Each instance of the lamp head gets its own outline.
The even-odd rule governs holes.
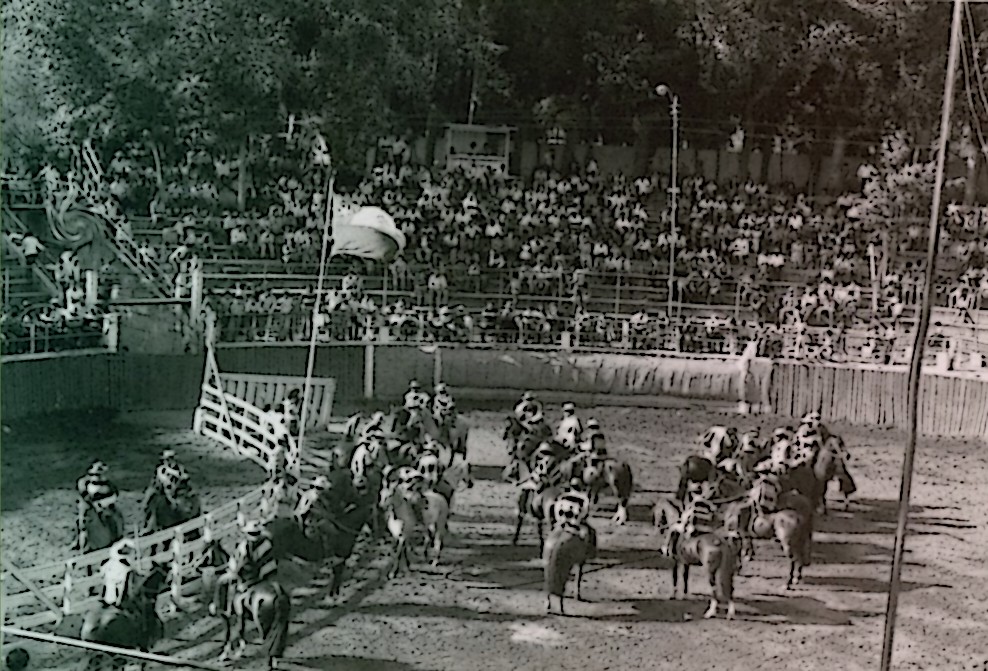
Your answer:
[[[660,96],[666,96],[671,94],[671,90],[666,84],[660,84],[655,87],[655,92]]]

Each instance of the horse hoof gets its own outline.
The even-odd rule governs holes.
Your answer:
[[[716,613],[716,611],[712,609],[709,609],[704,613],[703,618],[706,619],[711,619],[715,617]]]

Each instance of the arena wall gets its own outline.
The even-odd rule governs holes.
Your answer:
[[[173,355],[107,354],[102,353],[85,355],[55,355],[5,358],[0,373],[0,398],[3,422],[41,414],[102,409],[117,410],[182,410],[195,408],[203,375],[204,359],[202,355]]]
[[[750,360],[745,371],[740,357],[682,357],[458,347],[323,345],[318,347],[313,376],[336,379],[334,406],[343,413],[367,397],[390,402],[399,400],[413,377],[427,386],[441,378],[453,388],[458,398],[508,401],[527,388],[543,394],[551,402],[566,396],[590,404],[613,402],[652,405],[659,399],[676,398],[720,408],[749,407],[753,410],[797,417],[810,410],[820,410],[826,420],[907,429],[907,374],[904,369],[862,365],[814,364],[790,361]],[[36,414],[86,409],[140,410],[191,410],[197,404],[204,367],[204,355],[91,354],[6,359],[2,371],[2,414],[4,422]],[[965,372],[925,373],[920,402],[920,431],[929,436],[988,439],[988,378]],[[219,347],[216,352],[221,372],[304,376],[308,349],[305,345],[245,344]]]

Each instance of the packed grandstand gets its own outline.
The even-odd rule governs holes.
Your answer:
[[[105,180],[88,186],[89,207],[112,223],[115,242],[129,245],[138,264],[159,269],[178,298],[192,291],[191,272],[204,272],[206,318],[221,341],[308,340],[314,323],[319,341],[427,341],[622,348],[735,354],[754,339],[765,356],[894,363],[908,359],[909,333],[923,279],[919,250],[925,232],[920,221],[905,227],[892,255],[875,254],[884,243],[876,230],[851,217],[852,199],[814,197],[749,181],[724,184],[691,175],[682,180],[676,228],[671,228],[667,175],[602,174],[594,158],[565,172],[541,166],[525,181],[495,170],[437,169],[414,163],[407,142],[383,142],[372,170],[356,187],[337,189],[336,216],[376,203],[389,211],[409,244],[388,267],[333,260],[327,297],[312,319],[325,208],[323,186],[310,170],[275,179],[259,201],[271,203],[265,212],[249,216],[172,201],[181,207],[142,218],[124,216],[129,166],[123,154],[111,160]],[[5,272],[3,352],[9,354],[93,346],[108,332],[102,304],[121,291],[112,280],[101,282],[97,300],[84,300],[79,269],[69,250],[36,265],[23,233],[4,230],[5,265],[46,267],[56,290],[43,300],[17,299],[10,273]],[[988,292],[988,216],[983,208],[950,208],[936,288],[937,317],[930,345],[951,353],[957,365],[983,366],[988,344],[981,345],[976,315]],[[74,187],[49,170],[35,203],[60,208]],[[676,258],[670,283],[670,245]],[[100,269],[112,279],[112,262]]]

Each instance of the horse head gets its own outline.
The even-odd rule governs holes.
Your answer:
[[[425,482],[429,487],[435,487],[439,482],[443,474],[443,470],[438,455],[427,453],[419,459],[417,466],[417,470],[423,475]]]
[[[659,531],[662,542],[661,551],[663,555],[670,556],[676,539],[681,532],[678,528],[681,523],[683,515],[683,510],[677,502],[664,498],[658,500],[653,509],[653,524]]]

